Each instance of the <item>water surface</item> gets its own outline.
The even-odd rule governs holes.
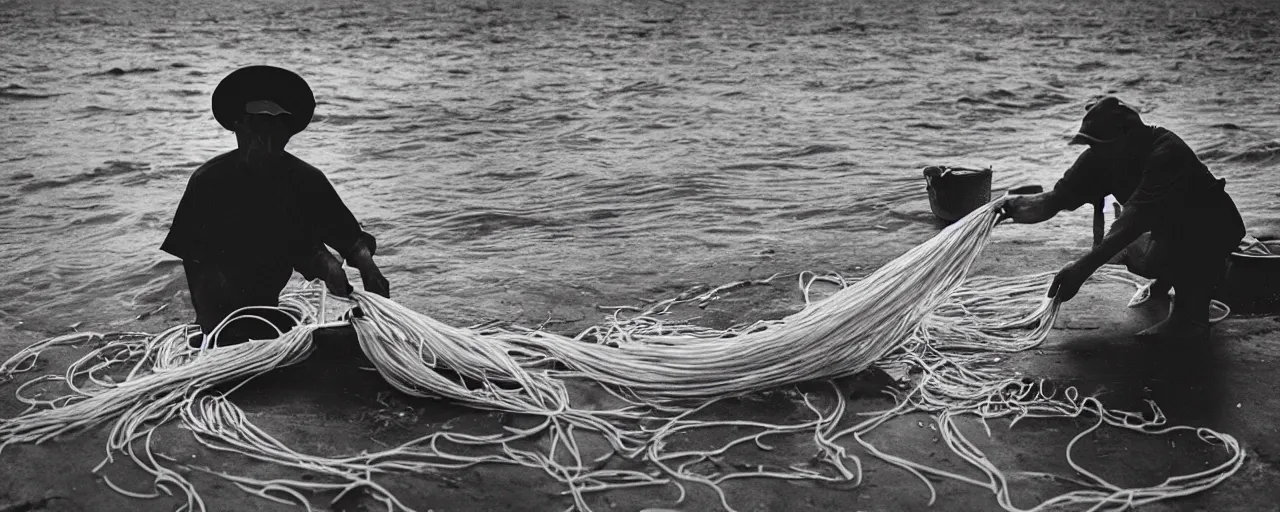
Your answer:
[[[107,1],[0,2],[0,262],[0,323],[49,333],[78,328],[128,327],[136,316],[169,304],[159,323],[191,320],[180,262],[158,250],[189,175],[201,163],[235,145],[209,112],[210,96],[221,77],[242,65],[269,64],[295,69],[311,83],[319,103],[313,124],[289,144],[290,151],[323,170],[380,246],[378,258],[398,300],[450,322],[547,317],[557,305],[631,301],[692,282],[763,276],[765,270],[844,270],[881,263],[938,231],[927,206],[921,170],[926,165],[994,166],[996,190],[1031,183],[1050,186],[1080,151],[1065,144],[1090,98],[1111,92],[1141,107],[1148,122],[1169,127],[1186,139],[1227,184],[1253,232],[1277,232],[1280,103],[1277,11],[1267,2],[1008,2],[690,1],[685,5],[662,1],[279,2]],[[998,238],[1084,248],[1090,235],[1087,207],[1039,226],[1000,228]]]

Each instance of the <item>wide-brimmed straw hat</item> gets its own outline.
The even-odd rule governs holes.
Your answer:
[[[212,95],[212,108],[216,119],[225,129],[234,131],[236,123],[247,113],[285,116],[285,120],[291,134],[299,133],[307,127],[313,116],[316,104],[311,88],[303,78],[294,72],[273,66],[256,65],[241,68],[231,73],[220,82]]]

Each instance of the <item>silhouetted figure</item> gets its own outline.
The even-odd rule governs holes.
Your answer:
[[[305,129],[314,114],[315,101],[308,83],[295,73],[271,66],[250,66],[235,71],[222,80],[212,95],[213,111],[218,123],[235,133],[239,148],[212,158],[192,174],[161,249],[182,259],[199,325],[206,336],[233,311],[250,306],[278,306],[278,297],[295,269],[309,280],[322,278],[332,293],[346,297],[352,289],[340,262],[326,247],[333,247],[349,265],[359,270],[366,290],[389,297],[389,285],[374,262],[376,239],[363,229],[321,171],[284,150],[291,137]],[[233,321],[218,334],[218,345],[228,345],[252,339],[271,339],[293,327],[293,319],[281,312],[259,309],[243,313],[265,317],[271,324],[248,318]]]
[[[1209,331],[1209,311],[1212,294],[1225,276],[1227,259],[1245,234],[1243,222],[1235,204],[1225,190],[1225,180],[1215,178],[1188,145],[1168,129],[1144,124],[1137,112],[1114,97],[1108,97],[1088,106],[1080,130],[1069,143],[1089,145],[1051,191],[1034,195],[1012,197],[1005,205],[1005,213],[1017,223],[1039,223],[1064,210],[1073,210],[1084,204],[1096,204],[1111,194],[1125,206],[1109,233],[1088,253],[1059,271],[1048,293],[1062,302],[1072,299],[1084,281],[1101,266],[1128,249],[1131,253],[1124,260],[1133,272],[1158,281],[1152,293],[1167,293],[1170,286],[1176,291],[1168,318],[1139,333],[1138,337],[1183,341],[1207,339]]]

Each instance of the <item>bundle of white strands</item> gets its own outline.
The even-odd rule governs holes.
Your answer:
[[[16,392],[31,407],[20,416],[0,422],[0,446],[48,441],[59,435],[112,421],[107,461],[122,453],[156,477],[152,490],[113,489],[140,499],[182,493],[185,510],[206,510],[196,488],[150,442],[157,427],[177,418],[204,445],[322,475],[298,480],[261,480],[224,473],[217,474],[264,498],[312,507],[306,493],[366,490],[392,510],[411,510],[377,481],[376,475],[391,472],[423,473],[484,463],[515,464],[542,471],[564,484],[576,510],[590,510],[585,496],[618,488],[677,485],[682,501],[689,482],[714,488],[726,510],[734,510],[721,483],[746,477],[831,482],[861,482],[862,462],[842,443],[851,439],[874,456],[916,474],[935,498],[929,474],[990,489],[1002,509],[1021,510],[1011,502],[1008,478],[957,428],[959,418],[996,419],[1097,417],[1097,423],[1073,439],[1066,458],[1083,478],[1066,477],[1083,488],[1038,503],[1033,510],[1065,506],[1093,510],[1129,507],[1197,492],[1218,484],[1242,467],[1244,454],[1234,437],[1198,427],[1169,426],[1153,403],[1151,416],[1107,409],[1096,398],[1080,396],[1072,387],[1060,393],[994,365],[992,353],[1023,351],[1043,343],[1057,315],[1057,303],[1043,297],[1054,274],[965,278],[998,221],[999,200],[977,210],[868,276],[817,302],[808,303],[810,281],[802,280],[807,306],[786,318],[723,331],[661,320],[675,303],[708,300],[733,284],[697,296],[668,300],[626,319],[618,318],[573,337],[520,328],[467,329],[449,326],[379,296],[358,292],[351,297],[362,313],[349,318],[363,351],[391,386],[413,396],[439,397],[477,408],[536,417],[535,426],[481,436],[445,430],[377,452],[337,457],[300,454],[257,427],[215,385],[238,382],[305,359],[311,351],[312,333],[324,324],[324,291],[315,287],[285,294],[280,306],[303,325],[275,339],[207,350],[187,348],[193,326],[176,327],[160,334],[77,334],[36,342],[0,366],[8,375],[31,370],[43,349],[95,341],[98,346],[59,375],[27,381]],[[1104,424],[1150,435],[1185,430],[1225,449],[1225,461],[1209,469],[1137,489],[1118,486],[1077,465],[1070,455],[1075,442]],[[849,423],[846,398],[832,382],[830,399],[803,395],[813,419],[796,423],[699,419],[697,413],[717,400],[857,374],[875,365],[908,379],[909,385],[895,392],[896,406]],[[982,473],[981,479],[938,469],[893,455],[865,440],[865,435],[890,419],[914,412],[931,414],[947,447]],[[820,457],[781,468],[718,473],[701,464],[738,446],[782,433],[810,436]],[[728,426],[746,428],[752,433],[707,451],[668,451],[674,434]],[[591,382],[619,398],[614,409],[573,404],[566,382]],[[70,392],[53,400],[30,398],[23,391],[50,381],[61,381]],[[605,438],[612,449],[604,455],[584,456],[577,438],[584,433]],[[1104,267],[1092,279],[1139,285],[1139,279],[1116,267]],[[615,457],[641,462],[644,469],[610,469],[606,461]],[[126,370],[122,382],[103,377]]]

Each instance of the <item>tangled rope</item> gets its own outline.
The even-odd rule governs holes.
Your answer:
[[[376,295],[357,292],[351,298],[362,314],[348,318],[364,352],[389,384],[408,395],[444,398],[476,408],[535,417],[537,425],[490,435],[438,432],[380,451],[339,458],[301,454],[252,424],[217,386],[246,380],[308,357],[314,330],[329,324],[324,289],[308,288],[284,295],[280,307],[302,325],[276,339],[208,350],[189,348],[190,326],[175,327],[160,334],[78,334],[48,339],[26,348],[0,366],[5,375],[33,370],[41,352],[56,347],[91,343],[99,345],[59,375],[32,379],[16,389],[28,411],[0,423],[0,450],[14,443],[38,443],[114,420],[101,469],[120,453],[154,476],[153,489],[142,493],[107,482],[120,493],[144,499],[182,493],[185,510],[206,510],[196,488],[150,443],[157,428],[177,417],[202,445],[322,475],[320,480],[262,480],[199,468],[264,498],[312,507],[304,492],[335,492],[334,500],[361,487],[392,510],[411,510],[374,478],[388,472],[428,473],[486,463],[513,464],[540,470],[565,485],[576,509],[589,510],[586,495],[612,489],[675,484],[683,501],[689,482],[714,489],[726,510],[734,510],[721,484],[742,477],[860,483],[863,462],[847,448],[850,440],[874,456],[916,475],[936,498],[930,474],[989,489],[1003,510],[1021,510],[1011,500],[1008,479],[958,428],[960,418],[997,419],[1097,417],[1097,424],[1073,438],[1066,455],[1083,488],[1046,500],[1030,510],[1070,505],[1092,510],[1122,508],[1193,493],[1214,486],[1240,469],[1244,455],[1234,437],[1209,430],[1170,425],[1154,403],[1151,417],[1111,409],[1071,388],[1054,393],[1046,383],[1023,379],[993,363],[992,353],[1021,351],[1040,345],[1049,334],[1059,308],[1044,296],[1052,273],[1013,277],[965,277],[998,221],[995,201],[855,283],[833,276],[800,277],[807,307],[787,318],[721,330],[663,321],[664,314],[675,304],[705,302],[743,282],[665,301],[624,319],[620,314],[573,337],[517,327],[455,328]],[[1227,459],[1211,469],[1140,488],[1121,488],[1078,465],[1070,455],[1076,442],[1103,424],[1149,434],[1188,430],[1226,450]],[[864,438],[884,422],[918,411],[932,415],[948,448],[984,475],[981,479],[935,468],[887,453]],[[813,418],[795,423],[700,419],[699,414],[718,401],[820,380],[831,381],[832,399],[804,393],[799,396]],[[908,377],[910,385],[893,393],[897,405],[848,425],[848,402],[832,379],[856,374],[874,366]],[[727,471],[712,463],[733,448],[750,443],[767,450],[764,438],[786,434],[810,435],[820,457],[785,467]],[[732,426],[753,431],[713,449],[670,451],[679,433]],[[606,410],[573,403],[566,382],[593,382],[623,404]],[[584,432],[604,437],[612,450],[595,457],[583,453],[577,434]],[[1134,276],[1109,265],[1091,279],[1141,285]],[[27,394],[28,389],[60,381],[70,392],[48,400]],[[810,302],[810,286],[824,280],[843,288],[822,301]],[[613,457],[642,462],[646,469],[617,469],[606,463]],[[545,451],[524,447],[548,439]]]

